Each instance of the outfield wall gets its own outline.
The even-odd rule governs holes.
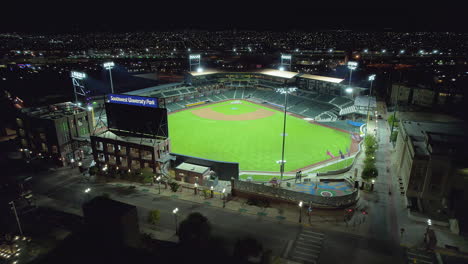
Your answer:
[[[237,180],[239,177],[239,163],[228,162],[220,161],[205,159],[197,157],[190,156],[174,153],[170,153],[177,158],[173,161],[171,161],[171,167],[174,168],[180,164],[184,162],[193,164],[201,166],[210,167],[216,174],[220,180],[228,181],[232,179],[232,178]]]
[[[232,190],[232,195],[235,196],[247,198],[260,198],[267,199],[272,202],[281,203],[289,203],[297,205],[299,201],[303,201],[306,204],[311,203],[313,207],[330,208],[340,208],[349,206],[357,202],[358,198],[358,189],[356,189],[350,194],[342,196],[338,196],[326,197],[299,192],[258,184],[233,179],[231,180]]]

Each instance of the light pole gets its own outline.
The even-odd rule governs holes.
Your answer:
[[[283,136],[282,145],[282,151],[281,160],[279,161],[280,165],[280,175],[281,175],[280,179],[280,183],[279,185],[281,186],[283,178],[284,170],[284,165],[286,161],[284,159],[285,146],[286,130],[286,124],[287,110],[288,94],[297,90],[297,88],[295,87],[292,87],[288,88],[282,88],[276,89],[276,92],[278,92],[281,94],[285,94],[284,111],[283,125],[283,129],[282,138]]]
[[[90,188],[86,188],[84,191],[86,195],[87,200],[89,200],[89,195],[91,194],[89,194],[91,190]]]
[[[161,192],[161,188],[160,184],[161,176],[159,176],[155,179],[158,181],[158,194],[162,193]]]
[[[302,221],[302,207],[303,203],[301,200],[298,205],[299,207],[299,223],[303,222]]]
[[[351,86],[352,75],[352,71],[356,69],[358,65],[358,62],[354,61],[348,61],[347,66],[349,70],[350,68],[350,73],[349,86]]]
[[[177,213],[179,209],[177,208],[176,208],[172,211],[173,213],[175,218],[176,234],[177,236],[178,234],[178,217],[177,219],[178,214]]]
[[[19,218],[17,212],[16,207],[14,201],[9,202],[9,204],[13,206],[12,207],[11,209],[13,209],[15,216],[18,226],[19,230],[21,235],[23,235],[23,233]]]
[[[114,93],[113,83],[112,79],[112,75],[111,71],[114,66],[115,66],[114,62],[110,61],[112,62],[107,62],[103,64],[103,67],[107,70],[109,70],[110,82],[111,89],[111,93]]]
[[[368,76],[368,80],[370,81],[370,88],[368,102],[367,114],[366,129],[366,135],[369,129],[369,125],[370,111],[370,103],[372,92],[372,85],[376,75],[375,74]]]
[[[223,207],[224,209],[225,207],[225,193],[226,189],[224,188],[223,187],[222,193]]]
[[[214,187],[212,186],[211,185],[210,190],[211,198],[215,197],[214,196]]]
[[[197,195],[197,189],[198,185],[196,182],[194,185],[194,195]]]

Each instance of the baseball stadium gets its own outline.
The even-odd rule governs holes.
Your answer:
[[[284,174],[288,177],[298,171],[311,171],[322,172],[328,170],[336,170],[349,166],[353,160],[353,156],[358,150],[360,127],[363,123],[341,120],[345,117],[359,112],[352,95],[345,92],[346,86],[341,83],[343,79],[306,74],[280,70],[265,70],[250,72],[224,72],[211,70],[186,73],[185,82],[159,86],[128,92],[127,95],[153,97],[163,101],[168,112],[169,133],[172,153],[210,160],[238,163],[241,175],[255,175],[262,178],[258,173],[266,175],[277,175],[284,156]]]

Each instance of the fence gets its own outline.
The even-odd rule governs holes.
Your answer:
[[[300,201],[307,203],[311,203],[314,207],[335,208],[346,207],[355,203],[358,197],[358,190],[356,189],[350,194],[342,196],[336,196],[326,197],[288,190],[264,185],[241,181],[233,179],[231,180],[232,188],[232,196],[261,196],[262,198],[296,204]]]

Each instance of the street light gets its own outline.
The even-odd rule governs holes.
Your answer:
[[[160,184],[161,176],[159,176],[155,179],[158,181],[158,190],[159,188],[158,194],[162,193],[161,192]]]
[[[280,168],[280,173],[281,175],[280,182],[280,186],[283,180],[284,168],[285,159],[284,158],[285,145],[286,129],[286,125],[287,105],[289,92],[290,94],[298,89],[295,87],[292,87],[288,88],[279,88],[275,91],[281,94],[285,94],[284,110],[283,127],[283,131],[282,138],[283,136],[282,147],[282,155],[280,163],[281,163]]]
[[[172,211],[175,217],[176,233],[177,236],[178,234],[178,223],[177,219],[178,220],[177,218],[178,214],[176,213],[180,210],[177,208],[176,208]]]
[[[223,207],[224,209],[225,207],[225,202],[226,204],[225,197],[225,193],[226,189],[224,188],[223,187],[222,193]]]
[[[107,62],[103,64],[103,66],[106,70],[110,70],[109,71],[110,80],[111,92],[114,93],[113,83],[112,80],[112,76],[111,71],[114,66],[115,66],[114,62]]]
[[[214,196],[214,188],[212,185],[210,188],[211,198],[215,197]]]
[[[370,113],[370,105],[372,90],[373,81],[374,81],[376,76],[377,75],[373,74],[369,76],[368,79],[370,82],[370,88],[368,102],[367,116],[366,127],[366,135],[368,130],[369,125]]]
[[[194,195],[198,194],[197,193],[197,189],[198,185],[196,182],[194,185]]]
[[[302,209],[303,203],[301,200],[298,205],[299,207],[299,223],[303,222],[302,221]]]

